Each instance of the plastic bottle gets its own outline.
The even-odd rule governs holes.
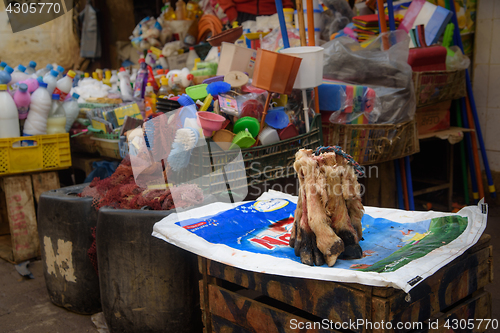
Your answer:
[[[148,83],[146,87],[145,94],[145,111],[146,117],[148,117],[155,113],[156,113],[156,104],[157,98],[151,83]]]
[[[195,47],[190,47],[189,50],[189,52],[186,63],[186,66],[190,71],[193,70],[195,64],[195,60],[199,57],[194,48]]]
[[[156,60],[152,52],[152,50],[148,50],[145,59],[146,64],[147,64],[153,68],[156,66]]]
[[[192,46],[196,44],[198,35],[198,27],[199,19],[197,16],[193,18],[193,21],[190,26],[188,30],[184,39],[184,44],[190,46]]]
[[[61,79],[63,77],[64,69],[62,66],[57,66],[58,77],[56,78]]]
[[[158,95],[161,98],[163,98],[169,95],[170,95],[171,92],[168,85],[168,80],[166,77],[162,77],[160,81],[161,81],[161,86],[159,90]]]
[[[132,68],[132,73],[130,77],[130,79],[131,83],[135,83],[137,77],[138,71],[138,69],[136,68]]]
[[[197,15],[198,15],[199,9],[199,4],[191,0],[186,4],[186,13],[187,11],[186,18],[189,20],[194,20]]]
[[[80,96],[76,93],[73,93],[71,98],[68,100],[64,101],[63,106],[66,116],[66,123],[65,128],[66,132],[69,132],[74,122],[78,116],[79,115],[79,111],[78,100]]]
[[[182,0],[180,0],[176,2],[176,9],[175,11],[177,20],[185,20],[187,16],[186,3]]]
[[[57,81],[56,87],[53,93],[54,94],[58,94],[60,97],[60,101],[64,101],[67,95],[70,91],[72,87],[73,80],[76,74],[74,71],[70,70],[65,77],[64,77]]]
[[[22,84],[19,84],[19,88],[15,93],[13,97],[15,103],[18,111],[19,119],[23,120],[27,118],[28,113],[31,100],[30,95],[28,91],[28,85],[24,83],[20,83]]]
[[[165,9],[167,10],[165,11],[164,12],[164,19],[167,21],[176,20],[177,18],[176,14],[173,8],[170,3],[166,3],[165,6],[165,7],[169,7]]]
[[[25,71],[26,74],[34,74],[36,73],[36,69],[35,69],[37,65],[37,63],[33,61],[30,61],[28,66]]]
[[[158,60],[161,67],[165,70],[169,69],[168,63],[163,54],[161,56],[160,54],[159,60]]]
[[[44,76],[53,69],[53,66],[51,64],[47,64],[46,67],[39,69],[36,73],[36,75],[37,77],[42,76],[42,77]]]
[[[28,87],[28,93],[32,93],[38,88],[39,84],[38,80],[33,78],[30,78],[24,81],[19,82],[19,84],[23,83],[27,85]]]
[[[117,70],[112,70],[111,72],[112,74],[110,80],[111,85],[113,90],[117,90],[118,85],[118,81]]]
[[[155,92],[159,90],[159,87],[155,79],[153,71],[151,66],[147,66],[148,72],[148,78],[147,82],[151,84]]]
[[[0,138],[20,137],[20,130],[18,113],[16,105],[11,95],[7,91],[7,84],[0,84],[0,105],[2,106],[0,109]]]
[[[57,94],[52,94],[52,106],[49,115],[47,119],[47,134],[61,134],[66,133],[65,129],[66,123],[66,115],[64,110],[62,106],[61,107],[60,96]]]
[[[111,72],[109,70],[105,70],[107,71],[104,71],[104,76],[102,82],[110,87],[112,86],[110,81],[111,77]]]
[[[128,72],[123,68],[124,67],[120,68],[120,72],[118,74],[120,86],[120,90],[122,97],[123,101],[129,101],[133,100],[133,91],[130,82],[130,80]]]
[[[7,65],[7,63],[3,61],[1,62],[0,63],[0,71],[4,70]]]
[[[0,71],[0,84],[9,84],[11,80],[11,75],[13,72],[14,71],[13,68],[7,65],[4,69],[5,70]]]
[[[140,59],[139,62],[141,67],[140,68],[137,74],[137,76],[134,85],[134,92],[133,97],[136,98],[144,98],[145,89],[148,79],[148,73],[147,64],[146,64],[144,59]]]
[[[57,80],[58,72],[55,70],[51,70],[49,73],[49,75],[44,77],[43,80],[47,85],[47,89],[50,95],[54,92],[54,88],[55,89],[58,82]]]
[[[31,103],[29,112],[23,128],[23,135],[27,136],[34,135],[41,135],[46,134],[47,124],[47,120],[52,104],[51,97],[47,89],[47,84],[39,81],[39,87],[31,96]]]
[[[15,84],[21,81],[23,81],[29,78],[30,77],[29,75],[25,73],[26,67],[25,67],[22,65],[18,65],[18,66],[11,75],[11,80],[10,85]]]

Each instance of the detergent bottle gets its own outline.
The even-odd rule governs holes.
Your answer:
[[[63,102],[63,108],[65,112],[66,116],[66,122],[65,129],[68,133],[79,114],[79,111],[78,100],[80,96],[76,93],[73,93],[70,99]]]
[[[191,0],[186,4],[186,13],[187,11],[186,18],[189,20],[194,20],[198,14],[200,10],[199,8],[199,4]]]
[[[47,124],[47,120],[49,113],[51,109],[51,97],[47,89],[47,84],[42,81],[39,81],[39,87],[35,90],[31,96],[30,112],[29,112],[23,128],[23,135],[27,136],[34,135],[39,135],[46,134]]]
[[[139,62],[141,67],[140,68],[137,74],[137,77],[134,84],[134,93],[133,97],[135,98],[139,98],[143,99],[144,98],[145,88],[147,84],[148,80],[148,73],[147,64],[146,64],[144,59],[140,59]]]
[[[57,81],[55,90],[54,90],[53,94],[58,94],[60,97],[60,101],[64,101],[67,95],[70,91],[72,87],[73,80],[76,74],[74,71],[70,70],[65,77],[64,77]]]
[[[145,112],[147,118],[155,113],[156,113],[156,106],[157,98],[151,83],[148,83],[146,88],[145,95]]]
[[[19,82],[19,84],[23,83],[27,85],[28,87],[28,93],[32,93],[38,88],[39,84],[38,80],[33,78],[30,78],[24,81]]]
[[[40,76],[44,77],[49,71],[53,69],[53,65],[51,64],[47,64],[46,67],[40,69],[36,72],[36,76],[38,77]]]
[[[162,69],[167,70],[169,69],[168,63],[163,54],[162,53],[159,57],[159,63],[162,68]]]
[[[158,95],[160,98],[164,98],[170,95],[171,93],[171,91],[168,84],[168,80],[166,76],[165,76],[160,79],[161,86],[159,90]]]
[[[195,65],[195,60],[199,57],[194,48],[195,47],[190,47],[188,57],[186,62],[186,66],[189,70],[193,70],[193,69]]]
[[[176,9],[175,11],[177,20],[185,20],[187,16],[186,3],[182,0],[180,0],[176,2]]]
[[[51,70],[49,73],[49,75],[44,77],[43,80],[47,85],[47,89],[50,95],[53,93],[58,81],[57,80],[58,72],[55,70]]]
[[[24,83],[20,83],[19,85],[19,89],[15,92],[13,98],[17,108],[19,116],[19,119],[23,120],[27,118],[28,113],[31,100],[30,95],[28,91],[28,85]]]
[[[7,65],[4,69],[5,70],[0,71],[0,84],[9,84],[11,80],[11,75],[13,72],[14,71],[13,68]]]
[[[30,65],[26,68],[25,73],[31,75],[31,74],[35,74],[36,73],[36,69],[35,69],[37,65],[37,63],[33,61],[30,61],[29,64]]]
[[[118,88],[118,81],[117,70],[112,70],[111,72],[112,74],[110,79],[110,83],[111,83],[112,90],[117,90]]]
[[[133,100],[133,92],[128,72],[123,68],[124,67],[120,68],[120,72],[118,74],[120,86],[120,90],[122,97],[123,101],[129,101]]]
[[[18,113],[16,105],[11,95],[7,90],[7,84],[0,84],[0,105],[2,106],[0,109],[0,138],[20,137],[20,130]]]
[[[163,16],[166,21],[176,20],[176,14],[173,8],[170,3],[171,2],[167,2],[164,7],[165,8]]]
[[[147,82],[151,84],[154,90],[154,91],[158,91],[159,89],[158,85],[155,79],[153,71],[151,66],[147,66],[148,72],[148,78]]]
[[[52,94],[52,106],[47,119],[47,134],[61,134],[66,133],[65,129],[66,123],[66,115],[64,110],[62,106],[61,107],[60,96],[57,94]]]

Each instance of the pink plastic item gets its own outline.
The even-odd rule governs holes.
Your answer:
[[[205,137],[211,137],[214,131],[216,131],[222,128],[222,126],[226,119],[222,116],[211,112],[203,111],[199,111],[201,112],[197,112],[198,119],[202,128]]]
[[[299,135],[299,133],[297,129],[294,124],[289,124],[288,126],[278,131],[278,133],[280,140],[284,140],[289,139],[295,137]]]
[[[23,83],[19,84],[19,88],[14,94],[13,98],[18,110],[19,114],[19,119],[26,119],[28,115],[29,105],[30,107],[31,99],[30,95],[28,92],[28,88],[27,84]]]
[[[33,78],[28,78],[30,79],[25,80],[19,83],[25,83],[28,87],[28,91],[30,94],[36,90],[39,86],[39,81]]]

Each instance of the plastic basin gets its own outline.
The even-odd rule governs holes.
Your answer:
[[[293,86],[294,89],[303,89],[316,87],[322,84],[323,80],[323,54],[324,50],[322,47],[312,46],[305,46],[301,47],[295,47],[281,50],[280,53],[302,58],[303,60],[300,65],[300,67]]]
[[[211,137],[213,132],[218,130],[222,128],[222,126],[226,119],[222,116],[211,112],[203,111],[199,111],[197,115],[205,137]]]

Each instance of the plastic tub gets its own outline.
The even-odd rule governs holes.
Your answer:
[[[228,74],[231,71],[239,71],[247,73],[250,78],[252,79],[255,67],[255,62],[257,51],[252,49],[247,48],[228,43],[223,42],[220,57],[219,65],[217,71],[217,76],[224,75]]]
[[[303,46],[301,47],[295,47],[281,50],[280,53],[299,57],[303,59],[301,63],[300,68],[296,77],[293,88],[296,89],[304,89],[316,87],[322,84],[323,80],[323,54],[324,50],[322,47],[312,46]]]

